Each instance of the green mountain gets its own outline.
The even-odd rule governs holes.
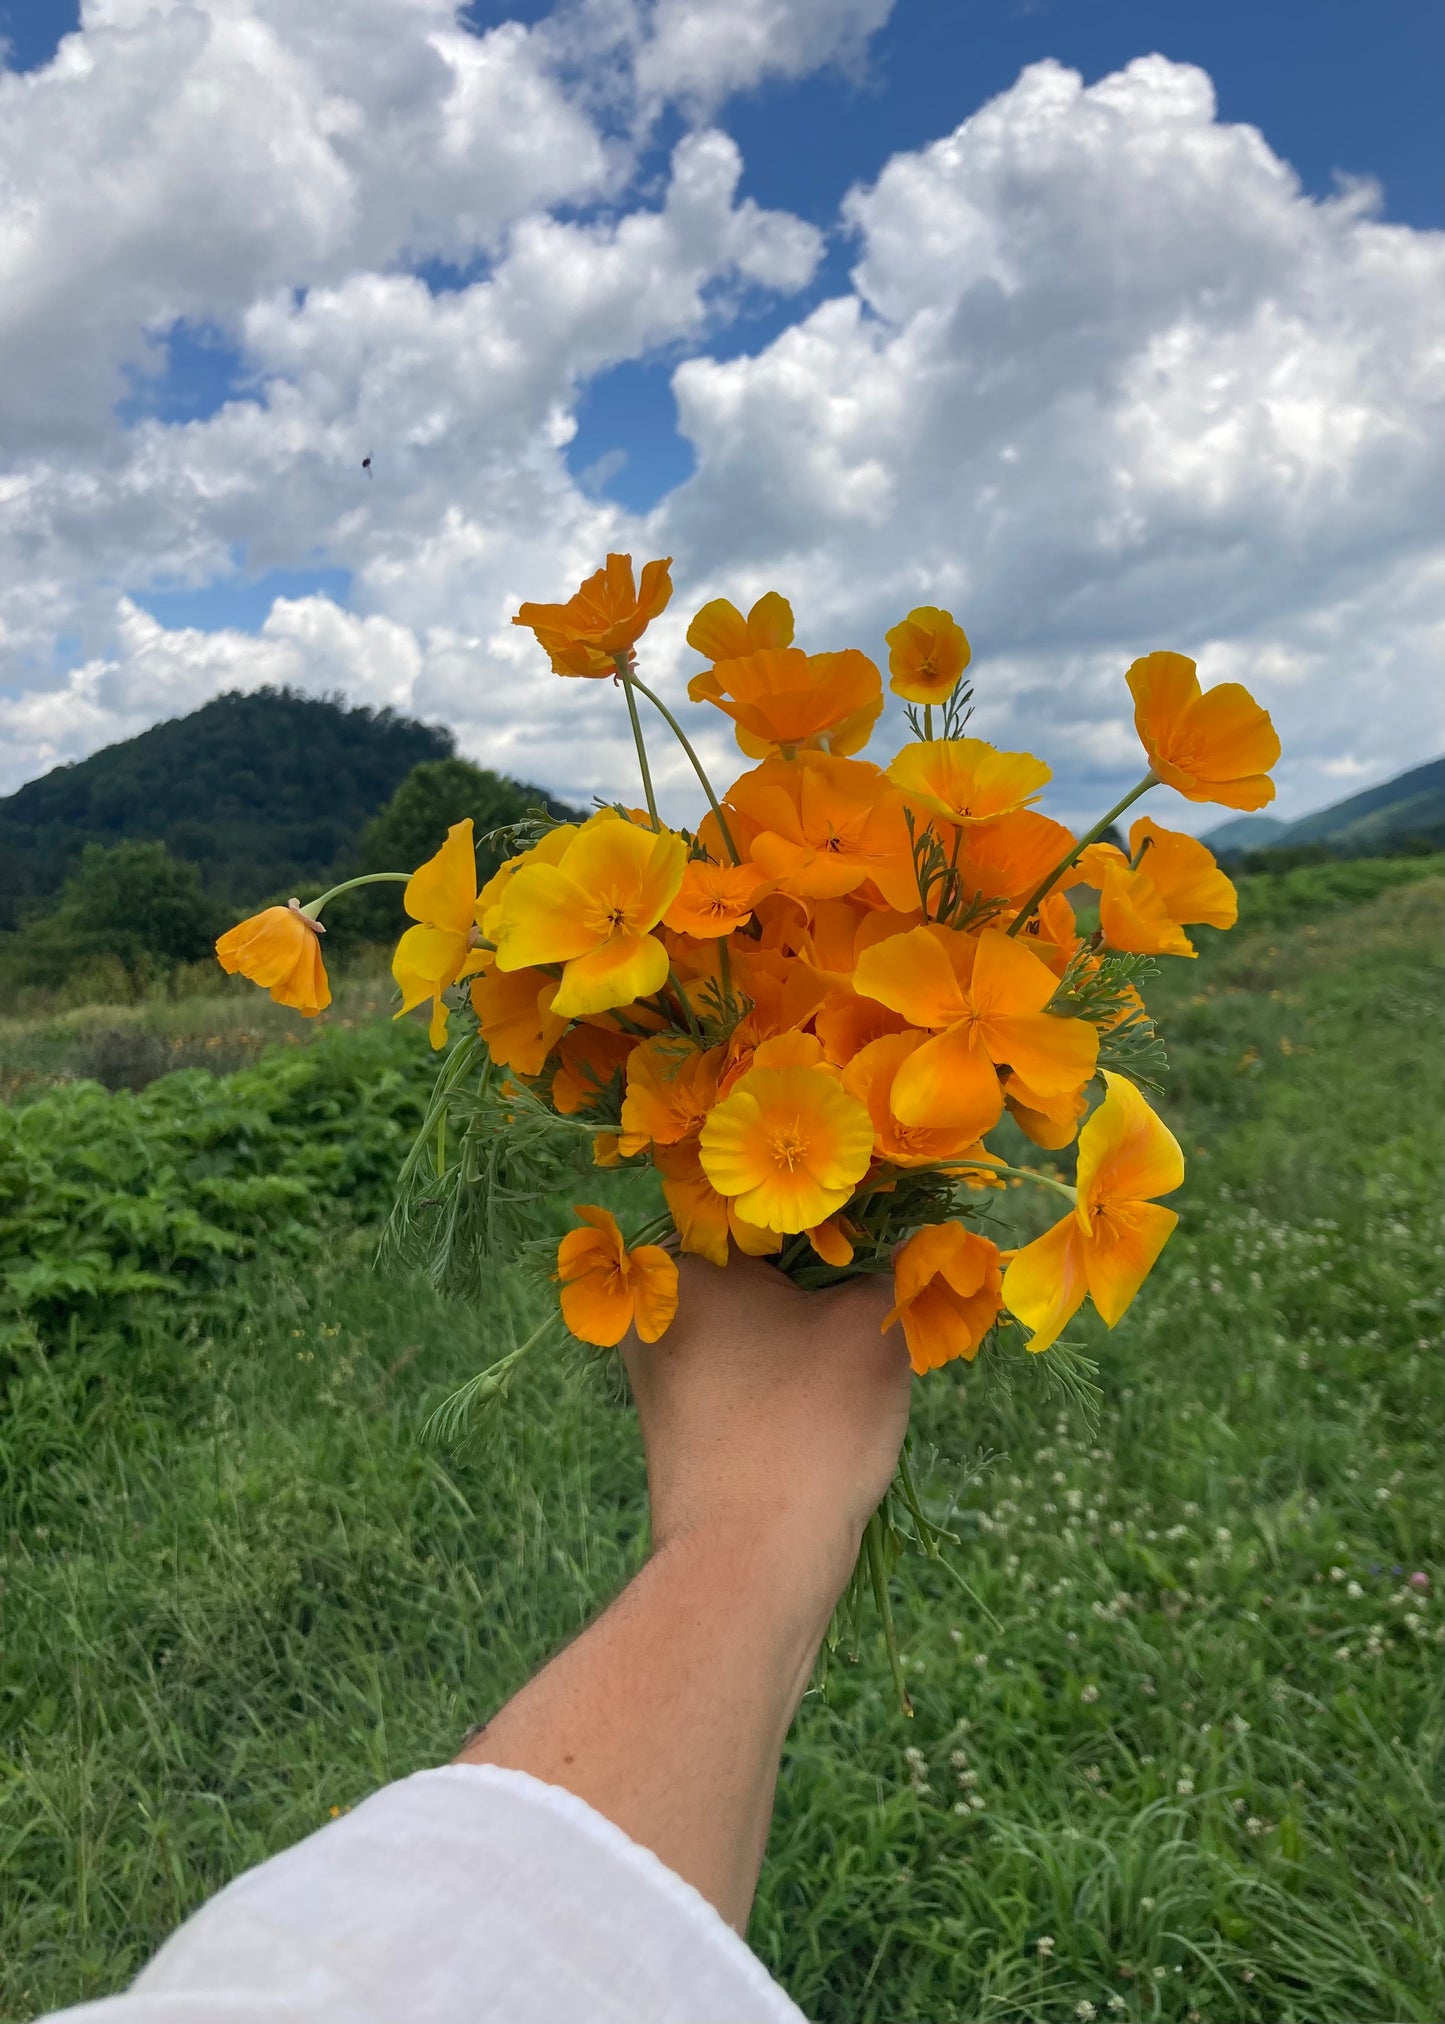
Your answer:
[[[0,929],[9,929],[57,895],[88,843],[162,842],[175,857],[198,866],[205,892],[220,902],[248,904],[293,885],[311,882],[354,854],[364,831],[417,763],[451,758],[455,747],[451,732],[394,714],[304,697],[289,690],[264,689],[251,694],[224,694],[188,716],[166,722],[31,782],[0,801]]]
[[[1445,847],[1445,759],[1437,759],[1289,824],[1267,816],[1245,815],[1226,821],[1202,839],[1218,854],[1317,846],[1338,855],[1353,857],[1387,853],[1404,845]]]

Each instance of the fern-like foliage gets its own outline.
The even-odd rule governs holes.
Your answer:
[[[1100,1030],[1098,1067],[1124,1074],[1136,1084],[1159,1095],[1169,1064],[1164,1046],[1140,993],[1143,985],[1159,973],[1157,964],[1147,955],[1098,951],[1088,945],[1074,955],[1046,1010],[1059,1016],[1083,1018]]]

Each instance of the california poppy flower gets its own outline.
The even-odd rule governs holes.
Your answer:
[[[688,692],[693,701],[709,701],[733,719],[738,746],[752,759],[777,754],[789,759],[798,751],[821,746],[842,757],[858,751],[866,742],[883,706],[881,676],[875,664],[857,649],[811,655],[792,647],[767,648],[720,661],[691,679]]]
[[[555,864],[527,861],[513,873],[496,911],[497,968],[506,971],[560,962],[563,976],[549,1008],[559,1017],[574,1018],[620,1006],[660,990],[669,974],[667,952],[653,931],[680,887],[687,855],[686,841],[676,833],[643,829],[608,810],[579,829]]]
[[[753,865],[716,864],[699,858],[686,863],[680,889],[663,916],[664,925],[677,932],[700,938],[716,938],[730,934],[750,918],[756,898],[769,886],[766,875]]]
[[[1002,1307],[1000,1253],[995,1243],[957,1222],[923,1226],[900,1247],[894,1259],[895,1305],[883,1322],[884,1330],[900,1322],[913,1370],[920,1374],[961,1356],[971,1362]]]
[[[633,1045],[626,1062],[626,1089],[621,1112],[620,1153],[625,1157],[646,1150],[650,1144],[670,1145],[697,1134],[717,1097],[721,1047],[700,1050],[674,1034]]]
[[[843,1086],[866,1104],[875,1129],[875,1155],[898,1167],[929,1165],[969,1153],[980,1154],[976,1133],[967,1128],[900,1123],[893,1113],[890,1100],[899,1069],[928,1041],[925,1033],[907,1030],[884,1035],[862,1047],[843,1068]]]
[[[1045,1095],[1079,1088],[1093,1074],[1098,1044],[1096,1029],[1084,1021],[1046,1012],[1058,981],[1040,958],[1000,931],[989,929],[976,937],[930,923],[867,948],[859,958],[853,988],[891,1007],[916,1027],[931,1029],[933,1037],[900,1065],[890,1098],[895,1116],[910,1125],[959,1126],[979,1137],[997,1122],[1003,1108],[997,1070],[1006,1064]]]
[[[268,991],[273,1000],[312,1018],[331,1003],[331,993],[318,939],[325,930],[293,900],[288,907],[272,906],[225,932],[215,943],[217,959],[228,974],[240,974]]]
[[[641,1245],[629,1252],[615,1218],[605,1208],[579,1204],[574,1211],[588,1227],[566,1233],[557,1252],[557,1276],[561,1283],[560,1304],[566,1325],[578,1339],[602,1347],[615,1347],[632,1327],[643,1342],[658,1341],[673,1320],[678,1302],[678,1274],[675,1260],[658,1245]]]
[[[511,623],[532,629],[557,674],[598,677],[615,673],[618,658],[626,655],[656,616],[665,608],[671,596],[670,557],[649,562],[643,566],[640,586],[635,582],[631,555],[609,554],[605,567],[586,580],[572,598],[562,604],[523,603]]]
[[[686,635],[687,644],[713,662],[741,658],[763,649],[791,647],[794,637],[794,616],[789,602],[776,592],[767,592],[755,602],[746,617],[728,599],[717,599],[702,607],[689,625]]]
[[[659,1175],[663,1195],[683,1251],[702,1256],[721,1268],[728,1263],[730,1244],[746,1255],[770,1256],[781,1250],[784,1239],[781,1235],[740,1219],[734,1203],[715,1189],[702,1167],[698,1139],[694,1136],[671,1145],[654,1145],[652,1158]]]
[[[1154,1200],[1181,1185],[1185,1168],[1177,1141],[1130,1081],[1105,1070],[1106,1098],[1079,1133],[1075,1208],[1045,1234],[1019,1251],[1007,1268],[1002,1288],[1007,1306],[1033,1333],[1028,1348],[1040,1352],[1052,1344],[1089,1294],[1107,1326],[1113,1327],[1128,1307],[1178,1220],[1177,1214]]]
[[[965,738],[914,742],[904,746],[888,767],[888,777],[912,800],[958,824],[969,824],[1008,814],[1032,804],[1052,776],[1051,767],[1029,753],[1003,752],[982,739]]]
[[[448,1016],[442,993],[463,975],[481,967],[486,957],[474,947],[474,919],[477,900],[476,861],[471,818],[451,826],[439,851],[413,874],[403,892],[403,906],[417,924],[403,933],[393,957],[392,973],[403,995],[399,1018],[430,997],[433,1006],[429,1029],[432,1047],[439,1050],[445,1043]]]
[[[1270,717],[1241,684],[1223,683],[1203,693],[1194,662],[1181,654],[1159,651],[1134,661],[1126,677],[1135,705],[1135,726],[1156,777],[1194,802],[1218,804],[1245,811],[1265,807],[1274,797],[1276,788],[1268,776],[1282,750]]]
[[[735,781],[726,798],[730,821],[735,811],[747,855],[784,895],[808,900],[835,899],[870,884],[876,886],[886,904],[904,910],[917,909],[918,891],[903,801],[879,769],[866,763],[811,752],[792,762],[772,758]]]
[[[542,971],[530,968],[502,973],[492,961],[483,973],[471,978],[470,996],[482,1036],[495,1063],[524,1076],[536,1076],[567,1028],[567,1021],[551,1013],[550,1006],[557,980]]]
[[[1074,848],[1075,836],[1063,825],[1031,809],[1020,809],[999,816],[966,823],[957,862],[961,891],[967,899],[982,898],[1020,904]]]
[[[570,1116],[595,1107],[619,1069],[623,1068],[636,1043],[634,1038],[599,1018],[572,1026],[557,1045],[558,1063],[551,1084],[552,1105],[560,1115]]]
[[[699,1136],[702,1169],[719,1193],[733,1200],[740,1218],[773,1231],[792,1233],[812,1228],[843,1207],[871,1162],[874,1128],[864,1103],[844,1090],[835,1073],[821,1064],[821,1046],[813,1036],[784,1036],[759,1048],[752,1066],[708,1116]],[[765,1065],[807,1057],[794,1042],[812,1042],[808,1052],[819,1065]]]
[[[971,647],[964,631],[947,611],[932,607],[918,607],[884,636],[889,647],[890,689],[904,699],[921,705],[944,703],[971,660]]]
[[[1198,953],[1184,931],[1184,924],[1201,923],[1225,930],[1235,924],[1238,912],[1237,891],[1204,843],[1184,834],[1167,831],[1145,817],[1131,825],[1129,858],[1110,846],[1096,846],[1084,854],[1089,864],[1079,867],[1088,881],[1100,885],[1099,925],[1109,947],[1118,951],[1193,957]]]

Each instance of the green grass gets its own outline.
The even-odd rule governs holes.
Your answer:
[[[935,1567],[906,1567],[896,1585],[916,1718],[900,1719],[876,1639],[804,1708],[788,1748],[751,1940],[818,2024],[1103,2018],[1366,2024],[1441,2017],[1440,1926],[1439,878],[1346,909],[1313,890],[1263,928],[1218,941],[1158,989],[1175,1068],[1165,1109],[1191,1159],[1180,1232],[1120,1330],[1078,1334],[1100,1363],[1105,1407],[1094,1430],[1058,1406],[1033,1365],[1009,1389],[980,1364],[920,1384],[915,1420],[939,1504],[964,1480],[956,1561],[973,1598]],[[124,1335],[22,1353],[0,1442],[0,2013],[11,2018],[121,1986],[174,1923],[224,1880],[392,1778],[441,1757],[614,1591],[643,1552],[643,1477],[632,1418],[594,1386],[528,1368],[485,1446],[446,1456],[416,1441],[426,1411],[524,1324],[527,1295],[505,1283],[488,1312],[440,1302],[419,1279],[368,1275],[369,1236],[317,1225],[309,1257],[244,1261],[170,1321],[143,1313]]]

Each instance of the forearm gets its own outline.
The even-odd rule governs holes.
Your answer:
[[[606,1613],[526,1686],[461,1753],[461,1761],[502,1764],[571,1790],[689,1881],[741,1932],[746,1923],[765,1846],[781,1749],[849,1566],[853,1543],[767,1525],[741,1524],[668,1539]]]

